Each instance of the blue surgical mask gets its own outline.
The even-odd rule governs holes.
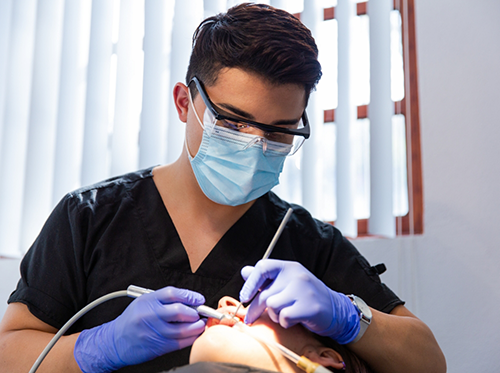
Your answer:
[[[281,149],[283,145],[271,144],[263,142],[263,138],[259,136],[241,132],[215,125],[216,121],[211,112],[206,108],[202,124],[195,110],[193,110],[199,123],[203,129],[203,137],[198,151],[195,157],[191,156],[188,148],[187,151],[195,176],[204,194],[214,202],[224,205],[237,206],[256,199],[266,193],[279,183],[279,176],[283,168],[287,149]],[[262,145],[267,147],[266,152],[267,156],[263,153]]]

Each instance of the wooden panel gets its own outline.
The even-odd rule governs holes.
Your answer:
[[[418,87],[418,81],[415,22],[414,0],[400,0],[398,4],[402,18],[403,52],[403,60],[405,76],[405,98],[402,106],[405,116],[407,136],[407,162],[408,172],[409,200],[410,211],[408,215],[402,218],[401,227],[403,234],[423,234],[423,190],[420,130],[420,125]]]
[[[359,2],[361,3],[357,3],[357,14],[358,16],[362,15],[366,15],[367,13],[367,2]]]
[[[335,109],[331,109],[329,110],[325,110],[324,113],[324,121],[325,123],[334,122],[335,118]]]
[[[335,18],[335,8],[333,7],[329,7],[331,8],[324,8],[324,20],[331,20]]]
[[[357,118],[359,119],[363,119],[368,118],[368,105],[357,106]]]

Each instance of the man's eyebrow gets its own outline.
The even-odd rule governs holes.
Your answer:
[[[237,119],[241,118],[243,120],[247,119],[253,121],[255,121],[255,117],[251,114],[244,111],[230,104],[224,103],[220,103],[215,107],[221,107],[226,109],[235,114],[235,115],[240,118],[234,118]],[[299,119],[279,120],[272,123],[268,123],[271,125],[293,125],[297,123],[300,119],[299,117]],[[231,114],[224,111],[220,114]]]
[[[225,103],[221,103],[216,106],[224,108],[228,110],[232,113],[242,118],[243,119],[255,120],[255,117],[251,114],[244,111],[230,104]],[[231,114],[226,112],[222,114]]]

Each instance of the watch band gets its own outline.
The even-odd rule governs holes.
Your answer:
[[[351,301],[357,310],[360,318],[360,330],[358,334],[355,338],[351,343],[355,343],[363,336],[371,322],[372,317],[372,313],[370,309],[366,303],[360,298],[352,294],[347,296]]]

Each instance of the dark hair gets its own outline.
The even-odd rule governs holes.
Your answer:
[[[186,78],[186,85],[190,82],[193,76],[197,76],[204,84],[209,86],[215,84],[220,70],[224,68],[237,68],[260,75],[272,84],[296,84],[305,88],[307,98],[321,77],[321,66],[317,59],[318,55],[318,50],[311,32],[296,17],[285,11],[263,4],[244,3],[231,8],[226,12],[205,19],[198,27],[193,36],[193,46]]]
[[[331,338],[327,337],[320,336],[314,333],[312,333],[316,339],[325,346],[331,348],[339,353],[343,357],[346,368],[345,370],[337,370],[330,368],[333,372],[344,373],[373,373],[373,371],[364,360],[361,359],[344,345],[339,344]]]

